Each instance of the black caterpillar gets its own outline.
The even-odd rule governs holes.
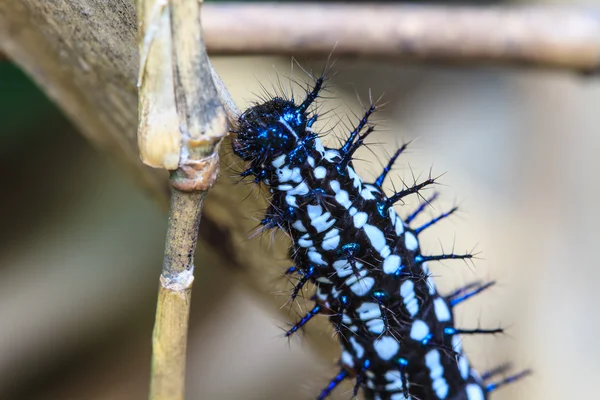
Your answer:
[[[470,284],[445,296],[438,295],[426,262],[451,259],[470,259],[472,254],[454,254],[426,255],[421,253],[418,238],[420,233],[457,210],[451,210],[418,227],[411,226],[412,222],[437,195],[432,196],[403,221],[393,209],[393,204],[435,182],[431,178],[387,197],[380,188],[392,166],[407,145],[398,148],[374,183],[363,183],[353,168],[353,155],[374,128],[368,119],[377,107],[372,103],[340,149],[325,148],[312,128],[319,115],[308,111],[323,89],[326,77],[320,76],[300,104],[283,97],[273,97],[246,110],[239,118],[233,145],[234,153],[250,164],[241,177],[253,176],[256,183],[264,183],[271,191],[270,206],[261,224],[266,228],[278,228],[287,232],[293,241],[290,255],[295,264],[285,273],[299,278],[291,296],[293,301],[308,281],[316,286],[315,307],[287,332],[286,337],[294,334],[319,313],[326,314],[338,332],[341,346],[340,371],[321,392],[317,399],[325,399],[339,383],[348,378],[355,378],[354,397],[361,388],[366,398],[375,400],[436,399],[461,400],[485,400],[492,391],[525,375],[526,371],[494,383],[486,383],[499,369],[480,376],[470,365],[462,350],[459,334],[496,334],[502,329],[458,329],[453,324],[453,307],[490,287],[495,282]]]

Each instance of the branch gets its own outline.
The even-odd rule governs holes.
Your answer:
[[[217,54],[316,54],[327,55],[335,48],[335,55],[343,56],[381,57],[434,62],[512,64],[530,65],[588,72],[600,69],[600,18],[596,12],[570,7],[473,7],[357,4],[328,4],[324,3],[302,4],[220,4],[206,4],[205,13],[207,20],[205,26],[208,51]]]

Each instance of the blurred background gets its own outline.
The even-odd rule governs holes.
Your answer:
[[[516,369],[533,368],[535,375],[494,393],[493,399],[535,399],[594,398],[595,379],[600,371],[600,348],[594,334],[600,327],[596,246],[599,241],[600,213],[597,206],[600,139],[600,79],[561,72],[491,68],[437,67],[362,60],[338,60],[328,107],[338,106],[320,128],[332,129],[338,121],[361,111],[357,95],[366,103],[370,87],[375,98],[383,94],[388,106],[377,116],[381,129],[369,151],[361,152],[357,168],[365,178],[373,177],[400,142],[417,139],[397,164],[392,182],[412,181],[412,174],[444,173],[437,212],[458,203],[462,212],[425,233],[424,251],[432,253],[455,246],[458,251],[475,247],[481,254],[474,267],[457,261],[438,264],[433,271],[443,291],[476,279],[496,279],[500,284],[457,309],[457,324],[467,327],[503,325],[508,334],[493,337],[465,338],[465,347],[473,365],[481,371],[511,361]],[[164,211],[139,188],[119,163],[95,151],[18,68],[5,59],[0,62],[0,174],[3,187],[0,204],[0,399],[145,399],[149,375],[150,341],[166,223]],[[311,399],[336,371],[323,367],[302,338],[288,342],[280,334],[287,321],[245,290],[229,270],[199,270],[194,289],[189,350],[189,399]],[[264,85],[290,74],[290,57],[241,58],[213,58],[214,65],[242,108],[255,99]],[[302,66],[319,72],[325,60],[301,60]],[[308,78],[296,67],[293,76],[304,82]],[[342,388],[335,398],[348,399],[351,394]],[[335,133],[345,134],[340,124],[329,138],[335,144]],[[398,207],[403,216],[413,207]],[[220,179],[232,179],[226,169]]]

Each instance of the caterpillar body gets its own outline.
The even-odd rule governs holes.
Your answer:
[[[364,183],[353,167],[353,155],[374,128],[368,119],[376,109],[375,103],[370,105],[339,150],[325,147],[312,127],[319,116],[309,110],[324,88],[325,76],[320,76],[299,105],[292,99],[273,97],[246,110],[239,118],[232,145],[234,153],[248,163],[248,168],[241,174],[267,186],[271,193],[270,206],[261,224],[268,228],[279,228],[288,233],[292,240],[291,257],[294,263],[285,273],[298,279],[290,297],[295,299],[308,281],[316,285],[315,306],[287,332],[286,337],[294,334],[318,314],[328,315],[340,338],[341,352],[339,372],[316,398],[325,399],[343,380],[354,379],[354,397],[362,388],[365,398],[376,400],[438,399],[443,400],[485,400],[494,389],[522,377],[526,371],[494,383],[486,383],[496,372],[479,375],[471,366],[461,347],[460,334],[499,333],[501,329],[460,329],[454,326],[453,307],[492,286],[493,282],[471,284],[445,296],[439,295],[428,268],[428,262],[450,259],[470,259],[472,254],[422,254],[419,244],[419,234],[456,210],[451,209],[421,226],[414,226],[415,218],[436,198],[435,194],[403,220],[393,208],[394,203],[435,182],[431,178],[386,197],[382,189],[384,180],[406,145],[401,146],[391,158],[379,177],[372,183]]]

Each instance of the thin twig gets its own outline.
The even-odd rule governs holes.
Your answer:
[[[336,55],[395,58],[405,60],[438,61],[462,63],[522,64],[591,72],[600,69],[600,19],[597,12],[584,8],[539,6],[535,7],[495,6],[488,7],[424,6],[401,4],[376,5],[372,4],[328,4],[324,3],[290,4],[265,3],[261,4],[207,4],[205,11],[206,20],[204,24],[208,49],[211,54],[257,54],[328,55],[335,46]]]
[[[153,333],[152,350],[152,364],[150,400],[184,400],[186,350],[189,313],[194,275],[194,257],[205,192],[186,192],[172,189],[168,229],[157,303],[156,320]]]

